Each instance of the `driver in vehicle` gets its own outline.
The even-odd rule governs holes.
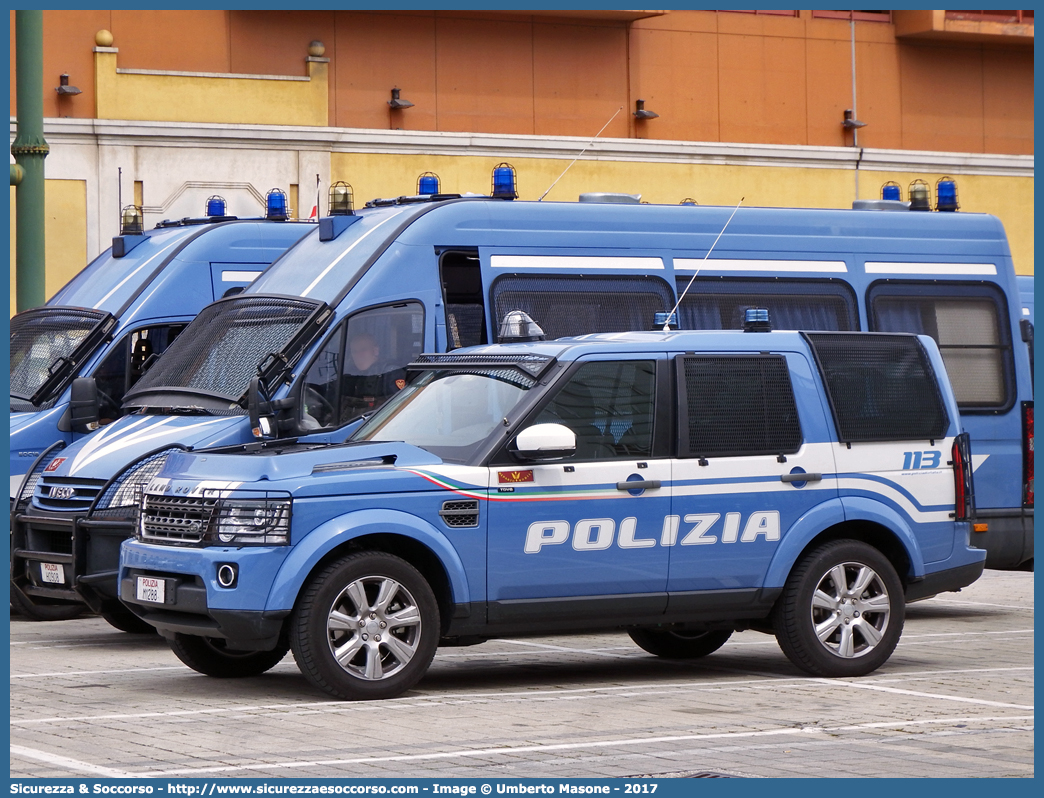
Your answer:
[[[390,363],[381,361],[380,347],[376,338],[368,333],[357,333],[351,337],[349,344],[349,357],[342,380],[341,403],[341,419],[346,419],[380,406],[387,398],[396,393],[405,385],[405,370]]]

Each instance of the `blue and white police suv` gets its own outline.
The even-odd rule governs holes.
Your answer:
[[[597,334],[550,342],[484,346],[419,357],[410,382],[341,444],[319,445],[285,439],[217,449],[159,453],[130,470],[150,469],[136,536],[122,544],[120,597],[138,617],[156,627],[187,666],[215,677],[251,676],[272,668],[291,648],[299,667],[316,688],[343,699],[396,697],[421,679],[439,645],[465,645],[500,636],[625,630],[640,647],[658,656],[685,659],[708,656],[743,628],[773,633],[792,662],[811,675],[854,676],[869,673],[887,661],[901,635],[906,602],[968,585],[982,573],[985,551],[970,547],[968,518],[973,506],[969,447],[938,349],[930,337],[904,334],[730,331]]]

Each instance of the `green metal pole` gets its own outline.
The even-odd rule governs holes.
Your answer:
[[[44,160],[49,150],[43,135],[43,11],[15,11],[16,47],[17,135],[10,149],[24,175],[16,189],[16,305],[18,311],[42,305],[45,300],[45,247]]]

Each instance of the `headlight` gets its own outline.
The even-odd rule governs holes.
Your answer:
[[[219,501],[211,532],[208,536],[210,544],[243,545],[286,545],[289,541],[291,502],[289,498],[242,499],[238,498],[224,498]]]

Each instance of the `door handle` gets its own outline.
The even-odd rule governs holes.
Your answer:
[[[661,480],[645,480],[643,481],[622,481],[616,483],[617,489],[623,491],[651,489],[659,489],[661,486]]]
[[[784,474],[780,476],[781,481],[785,483],[804,482],[816,482],[822,480],[822,473],[793,473],[791,474]]]

